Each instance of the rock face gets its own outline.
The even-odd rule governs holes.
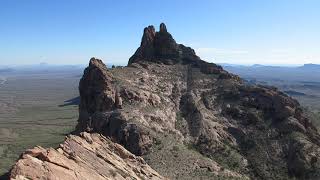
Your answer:
[[[126,148],[136,155],[140,155],[146,152],[151,145],[152,141],[148,135],[147,131],[144,130],[135,124],[131,123],[127,120],[125,115],[119,112],[122,106],[122,98],[119,93],[122,93],[114,82],[113,75],[107,69],[104,63],[98,59],[92,58],[89,63],[89,67],[85,69],[84,74],[80,81],[79,88],[80,95],[79,116],[79,122],[76,128],[78,133],[84,130],[91,132],[98,132],[110,137],[117,142],[121,143]]]
[[[69,135],[63,144],[62,143],[58,149],[45,149],[41,147],[37,147],[30,149],[23,153],[19,161],[16,163],[11,171],[10,179],[15,180],[38,179],[45,179],[78,180],[82,179],[84,180],[93,179],[97,180],[114,179],[143,179],[147,180],[152,179],[156,180],[165,179],[147,165],[143,159],[132,154],[121,146],[102,136],[97,134],[81,133],[81,136]]]
[[[200,59],[191,48],[176,43],[163,23],[158,33],[153,26],[145,27],[140,47],[129,60],[128,67],[107,69],[100,60],[92,59],[81,80],[79,88],[81,97],[80,114],[77,131],[97,132],[110,137],[136,155],[143,155],[149,165],[166,177],[181,179],[233,178],[248,179],[315,179],[320,178],[320,136],[316,129],[306,117],[297,101],[274,88],[259,86],[247,86],[238,76],[228,73],[215,63],[208,63]]]

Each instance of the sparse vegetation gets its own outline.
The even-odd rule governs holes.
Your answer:
[[[77,120],[78,113],[78,109],[77,105],[68,104],[67,100],[71,99],[78,96],[78,92],[77,87],[79,78],[75,75],[81,74],[81,71],[68,74],[37,74],[35,77],[30,74],[19,76],[12,76],[8,77],[6,83],[0,86],[0,170],[0,174],[7,172],[22,152],[37,145],[45,147],[57,147],[64,139],[65,135],[73,131]]]

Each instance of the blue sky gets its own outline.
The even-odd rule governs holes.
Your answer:
[[[56,0],[52,1],[46,0],[0,0],[0,65],[21,64],[36,64],[42,62],[53,64],[87,64],[90,57],[99,57],[109,64],[126,64],[129,58],[140,44],[142,32],[144,27],[151,24],[155,25],[157,29],[161,22],[165,22],[169,31],[178,43],[182,43],[195,49],[197,53],[201,58],[211,62],[245,64],[287,64],[320,63],[320,0],[210,0],[202,1],[174,0],[143,1],[133,0],[129,1],[89,0]]]

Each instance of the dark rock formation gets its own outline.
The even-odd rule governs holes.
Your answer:
[[[223,71],[222,67],[213,63],[208,63],[202,60],[198,57],[193,49],[185,46],[181,44],[177,44],[170,33],[168,32],[165,23],[160,23],[160,32],[155,32],[155,28],[153,26],[149,26],[144,29],[143,37],[142,38],[140,47],[136,51],[134,55],[129,59],[128,65],[133,63],[144,62],[153,62],[166,64],[170,65],[171,64],[187,64],[193,67],[199,67],[203,73],[210,74],[223,74],[224,78],[229,78],[232,76],[225,76],[226,74],[230,74],[225,71]]]
[[[108,72],[107,68],[103,62],[99,59],[91,58],[88,66],[85,70],[83,76],[80,81],[79,86],[80,99],[79,112],[79,122],[76,129],[84,129],[89,128],[90,125],[88,119],[90,119],[91,115],[98,111],[105,111],[112,110],[115,106],[115,90],[111,82],[112,80],[112,75]]]
[[[163,33],[167,33],[167,29],[165,24],[163,23],[161,23],[160,26],[160,32]]]
[[[113,76],[102,61],[91,57],[88,67],[85,69],[84,74],[80,81],[79,86],[80,97],[81,97],[79,108],[79,118],[75,133],[78,133],[85,130],[89,132],[99,132],[106,136],[112,137],[115,141],[120,143],[133,153],[137,155],[140,155],[146,152],[152,143],[152,139],[149,138],[148,133],[144,131],[139,127],[134,124],[128,122],[122,114],[117,109],[122,109],[122,99],[116,87],[113,83]]]

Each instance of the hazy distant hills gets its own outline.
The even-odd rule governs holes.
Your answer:
[[[254,78],[259,79],[270,79],[282,81],[303,81],[320,82],[320,75],[319,77],[320,69],[320,65],[316,64],[306,64],[302,66],[297,66],[293,67],[287,66],[269,66],[257,64],[250,66],[239,65],[229,64],[221,64],[226,70],[231,72],[235,74],[237,74],[246,79],[250,79]]]
[[[21,65],[15,66],[1,67],[0,65],[0,75],[8,76],[9,75],[24,75],[39,74],[43,74],[62,73],[76,73],[81,74],[84,68],[84,65],[52,65],[46,64],[40,63],[42,64],[30,65]]]
[[[0,73],[6,73],[14,71],[14,69],[10,68],[0,68]]]
[[[221,63],[220,65],[224,67],[228,71],[237,74],[246,79],[272,79],[278,81],[297,81],[320,82],[320,75],[319,77],[320,69],[320,64],[305,64],[302,66],[270,66],[266,65],[256,64],[250,66],[240,65],[235,64]],[[81,73],[84,69],[85,65],[53,65],[42,63],[38,64],[32,65],[8,66],[0,66],[0,74],[4,75],[22,73],[44,73],[67,72],[74,72],[76,71]],[[111,64],[107,64],[108,68],[112,66]]]
[[[84,69],[87,65],[85,64],[65,65],[55,65],[44,63],[40,63],[38,64],[22,65],[2,66],[0,64],[0,74],[5,75],[15,74],[24,73],[30,74],[31,73],[47,73],[66,72],[73,72],[77,71],[81,73],[82,73]],[[113,64],[105,64],[108,65],[106,66],[111,68]]]
[[[319,73],[320,69],[320,65],[318,64],[304,64],[304,65],[297,68],[302,69],[310,71],[318,71]]]

